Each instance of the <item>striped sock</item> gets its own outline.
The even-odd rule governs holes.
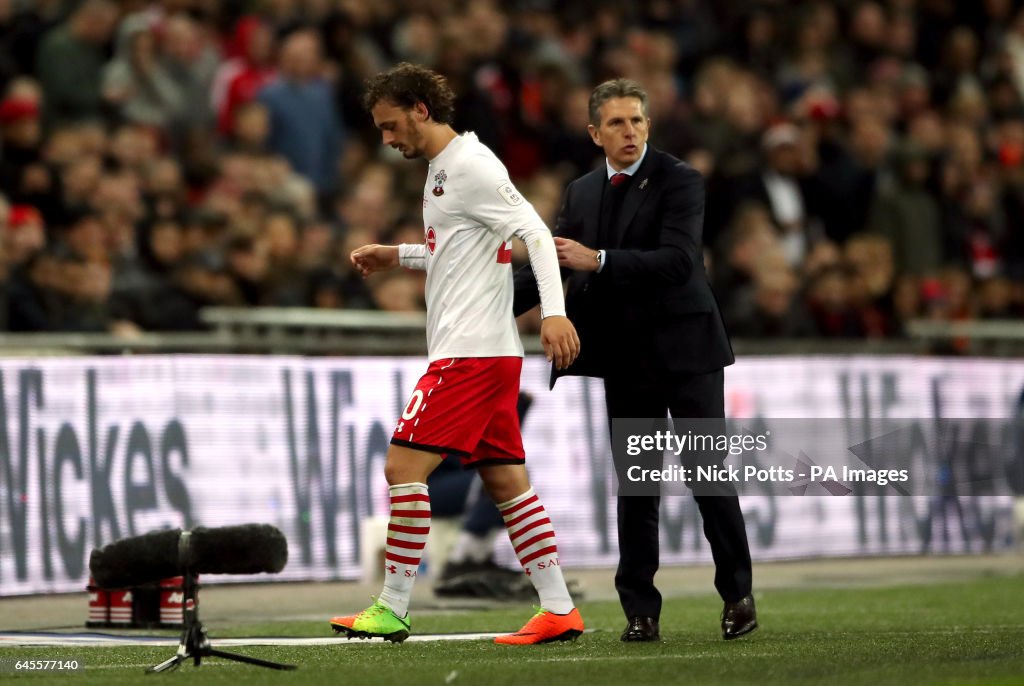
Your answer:
[[[541,502],[532,487],[523,494],[507,502],[498,505],[514,549],[520,562],[538,593],[542,608],[556,614],[566,614],[573,610],[574,604],[567,589],[560,567],[553,526]]]
[[[422,483],[409,483],[390,486],[390,514],[385,553],[384,587],[378,600],[390,607],[398,617],[406,617],[412,589],[429,532],[431,512],[427,485]]]

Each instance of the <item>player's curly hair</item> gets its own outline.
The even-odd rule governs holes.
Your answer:
[[[388,101],[404,109],[411,109],[418,103],[424,103],[433,121],[444,124],[451,124],[454,112],[454,94],[443,76],[427,68],[404,62],[368,80],[362,103],[368,112],[380,101]]]

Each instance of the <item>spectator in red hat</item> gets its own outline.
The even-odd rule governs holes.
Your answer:
[[[39,107],[36,101],[20,96],[9,96],[0,103],[0,163],[0,186],[15,196],[24,192],[24,178],[25,170],[39,161],[41,136],[39,120]]]
[[[12,124],[24,121],[34,121],[38,119],[39,107],[37,101],[22,97],[9,97],[0,104],[0,123],[6,126]]]
[[[4,237],[4,247],[6,259],[9,267],[16,268],[28,262],[31,257],[44,248],[46,243],[45,228],[42,216],[36,208],[29,205],[14,205],[10,209],[7,227]]]

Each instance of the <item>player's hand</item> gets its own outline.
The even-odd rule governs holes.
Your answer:
[[[554,240],[559,263],[560,266],[579,271],[596,271],[599,265],[597,259],[598,251],[587,247],[573,240],[555,236]]]
[[[556,369],[562,370],[568,367],[578,356],[580,349],[580,342],[574,326],[566,316],[550,316],[542,319],[540,337],[547,359],[554,362]]]
[[[350,258],[353,265],[364,278],[374,273],[391,269],[399,265],[399,246],[393,246],[373,244],[363,246],[352,251]]]

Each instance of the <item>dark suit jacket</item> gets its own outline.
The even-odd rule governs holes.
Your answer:
[[[702,234],[705,195],[703,178],[692,167],[650,146],[623,200],[617,224],[607,230],[605,244],[600,239],[601,199],[608,186],[605,164],[568,185],[556,225],[555,235],[576,240],[589,248],[606,250],[606,261],[601,273],[563,270],[569,281],[566,299],[567,314],[581,338],[581,353],[572,366],[562,371],[552,370],[551,384],[564,375],[606,377],[612,374],[683,372],[697,374],[718,370],[734,362],[731,346],[703,265]],[[516,272],[514,312],[517,316],[537,305],[539,297],[532,269],[528,266]]]

